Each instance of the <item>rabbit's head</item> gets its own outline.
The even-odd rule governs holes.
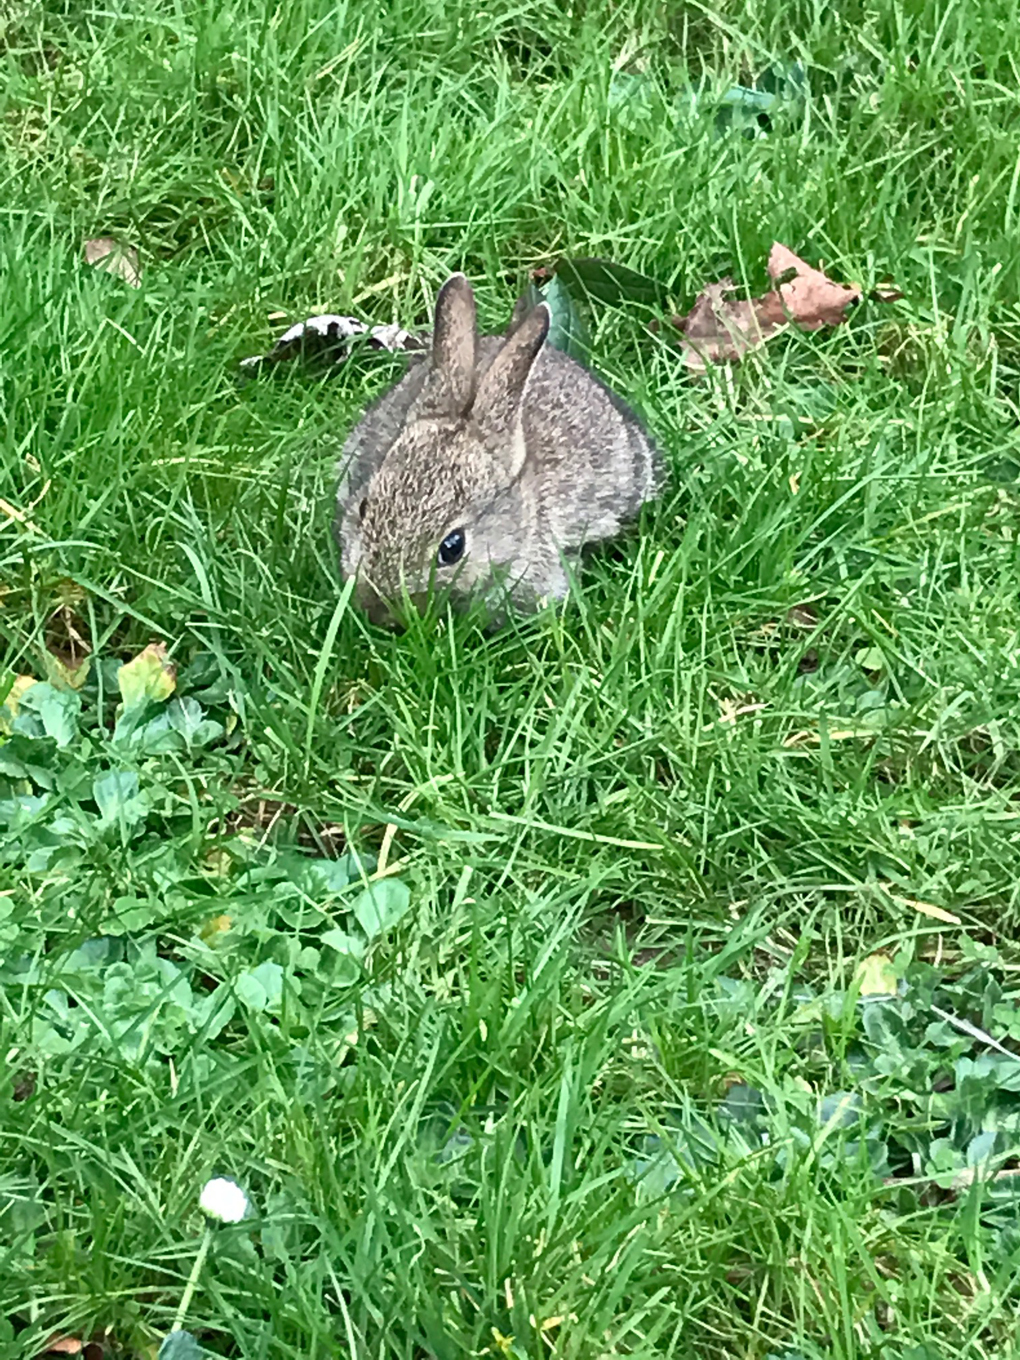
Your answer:
[[[483,594],[501,585],[524,560],[536,512],[526,479],[521,479],[527,456],[521,406],[531,370],[546,339],[551,315],[544,304],[517,315],[504,341],[478,340],[474,293],[463,274],[455,274],[445,282],[437,298],[431,355],[419,391],[410,404],[392,443],[363,485],[351,487],[341,529],[345,574],[358,573],[357,599],[378,622],[389,616],[387,605],[407,595],[419,606],[432,592],[449,590],[454,598]]]

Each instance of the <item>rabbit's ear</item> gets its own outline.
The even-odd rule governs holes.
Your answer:
[[[517,300],[514,306],[510,320],[505,333],[505,338],[509,338],[518,328],[525,317],[529,314],[534,304],[529,298],[528,293],[524,292]]]
[[[550,308],[543,302],[529,310],[512,331],[479,382],[473,408],[473,417],[486,432],[511,441],[515,448],[521,441],[514,438],[518,431],[521,401],[530,372],[548,334],[551,318]],[[518,454],[523,460],[523,446]]]
[[[470,404],[473,390],[476,348],[476,306],[473,291],[463,273],[454,273],[444,284],[438,294],[434,321],[432,354],[433,370],[414,415],[462,415]]]

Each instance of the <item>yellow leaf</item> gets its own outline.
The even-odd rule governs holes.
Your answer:
[[[232,918],[226,914],[221,914],[207,920],[201,927],[199,933],[202,940],[207,943],[214,943],[217,936],[224,934],[232,928]]]
[[[44,655],[44,662],[48,680],[55,688],[65,690],[80,690],[90,675],[91,658],[85,655],[74,668],[67,665],[62,659],[48,650]]]
[[[130,710],[149,700],[156,702],[166,701],[173,693],[176,683],[176,670],[172,663],[168,661],[166,645],[160,642],[150,644],[131,660],[118,669],[117,678],[125,710]]]
[[[876,995],[896,995],[899,976],[891,957],[882,952],[877,952],[864,959],[858,967],[855,979],[861,996]]]
[[[21,524],[31,533],[42,536],[43,531],[31,521],[26,513],[4,499],[0,497],[0,513]]]
[[[918,912],[933,919],[949,924],[956,925],[962,924],[961,917],[934,904],[909,898],[902,898],[901,900],[912,907]]]
[[[16,717],[19,711],[20,699],[29,688],[39,682],[34,677],[27,675],[17,675],[4,701],[4,706],[8,711],[11,717]]]
[[[221,848],[214,848],[205,855],[203,863],[207,872],[218,877],[229,877],[233,867],[233,860],[229,852]]]

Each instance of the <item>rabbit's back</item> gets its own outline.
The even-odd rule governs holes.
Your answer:
[[[661,454],[630,407],[580,363],[547,345],[537,358],[525,393],[522,414],[529,455],[546,512],[561,547],[569,549],[614,535],[660,488],[663,473]]]

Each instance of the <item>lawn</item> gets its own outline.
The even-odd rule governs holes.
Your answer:
[[[102,1342],[102,1354],[152,1357],[175,1321],[205,1231],[197,1200],[208,1177],[233,1177],[251,1199],[248,1219],[216,1227],[182,1323],[210,1354],[274,1360],[460,1356],[936,1360],[1020,1354],[1020,951],[1020,436],[1016,414],[1020,354],[1020,17],[995,0],[718,0],[305,0],[86,4],[19,0],[0,15],[0,698],[0,1360],[39,1356],[55,1338]],[[486,326],[500,327],[531,272],[588,255],[620,262],[659,282],[662,304],[590,302],[591,362],[646,415],[670,467],[668,490],[618,542],[592,553],[572,601],[487,636],[476,619],[434,611],[399,634],[373,628],[342,595],[329,524],[337,444],[403,361],[363,347],[332,371],[295,359],[249,377],[238,366],[300,319],[326,311],[420,329],[448,272],[468,273]],[[722,276],[759,295],[773,240],[865,293],[842,326],[783,334],[740,364],[691,375],[668,318]],[[84,242],[107,235],[137,250],[142,286],[85,262]]]

